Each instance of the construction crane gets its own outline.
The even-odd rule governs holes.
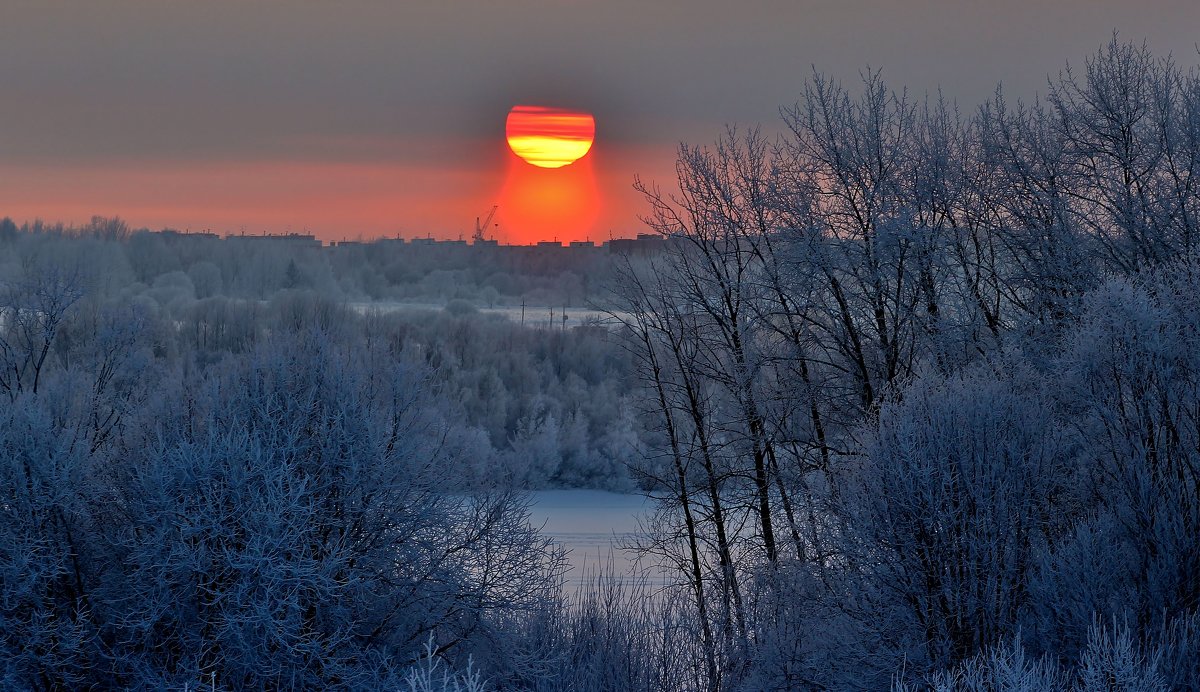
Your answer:
[[[473,237],[473,242],[478,243],[485,240],[484,232],[490,225],[498,208],[498,205],[494,205],[481,223],[479,217],[476,218],[476,225]]]

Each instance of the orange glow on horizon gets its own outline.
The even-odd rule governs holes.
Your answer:
[[[653,181],[670,181],[674,175],[672,147],[625,147],[607,142],[571,165],[556,169],[536,168],[518,157],[494,133],[488,137],[441,140],[435,142],[396,140],[389,149],[446,152],[405,162],[398,155],[368,159],[267,158],[238,160],[168,161],[110,159],[40,163],[0,161],[0,217],[11,217],[18,224],[37,219],[83,225],[94,215],[119,216],[134,228],[210,231],[220,234],[308,232],[325,241],[390,237],[454,239],[471,237],[477,216],[497,203],[496,227],[487,233],[503,243],[526,244],[557,239],[562,242],[630,237],[642,229],[637,217],[646,202],[629,184],[636,172]]]
[[[546,107],[518,105],[512,108],[506,119],[506,136],[509,147],[519,157],[531,165],[543,168],[560,168],[575,162],[586,155],[593,145],[595,131],[594,117],[588,113]]]
[[[554,169],[530,166],[514,155],[509,157],[505,180],[498,198],[504,241],[511,244],[531,244],[541,241],[557,240],[565,243],[594,237],[601,210],[601,195],[590,156],[569,167]]]

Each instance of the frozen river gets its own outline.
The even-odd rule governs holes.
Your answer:
[[[531,522],[569,551],[568,557],[570,564],[566,577],[568,589],[576,588],[610,565],[618,576],[631,576],[639,566],[635,562],[633,553],[618,546],[622,539],[636,536],[640,529],[639,522],[651,509],[651,501],[643,496],[592,490],[548,490],[532,492]],[[651,583],[661,583],[661,574],[655,580],[652,569]]]

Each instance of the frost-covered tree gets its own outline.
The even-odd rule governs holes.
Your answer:
[[[1044,591],[1042,615],[1056,649],[1068,651],[1079,647],[1093,617],[1124,617],[1142,637],[1163,627],[1172,618],[1194,612],[1200,599],[1195,575],[1200,568],[1200,419],[1196,418],[1200,391],[1200,304],[1195,260],[1188,260],[1143,279],[1111,281],[1086,299],[1084,316],[1065,359],[1070,377],[1061,393],[1079,442],[1082,485],[1073,491],[1080,518],[1068,535],[1051,546],[1035,584]]]
[[[546,543],[524,524],[523,506],[514,498],[447,494],[454,481],[438,418],[430,413],[419,376],[397,366],[369,370],[317,331],[264,345],[226,373],[205,383],[206,393],[191,403],[202,413],[135,462],[117,470],[120,513],[111,520],[114,560],[105,576],[109,603],[124,603],[115,631],[116,665],[132,678],[171,686],[214,676],[229,687],[367,685],[387,668],[404,662],[432,632],[440,652],[488,634],[489,617],[539,606],[546,569],[553,566]]]
[[[556,593],[557,554],[526,520],[524,501],[516,494],[471,492],[456,469],[468,464],[422,369],[380,349],[357,350],[318,330],[276,335],[241,355],[200,370],[146,367],[140,330],[108,335],[108,316],[98,322],[80,320],[70,329],[72,344],[39,392],[23,391],[0,409],[0,471],[4,484],[0,532],[0,676],[10,688],[57,689],[117,683],[129,687],[180,687],[204,683],[227,687],[373,687],[398,678],[431,636],[438,656],[452,658],[496,649],[508,620],[549,607]],[[157,390],[130,386],[140,380],[155,381]]]
[[[903,400],[883,407],[877,429],[843,496],[850,548],[846,554],[855,562],[850,585],[861,590],[861,598],[846,603],[851,610],[865,606],[869,612],[888,614],[867,626],[897,658],[907,657],[911,665],[945,666],[970,658],[991,644],[1015,633],[1030,602],[1028,584],[1040,549],[1062,529],[1063,484],[1067,480],[1069,456],[1033,374],[1014,366],[1016,372],[1000,380],[983,368],[946,381],[920,382],[907,389]]]

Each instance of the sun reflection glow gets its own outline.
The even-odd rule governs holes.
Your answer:
[[[498,198],[504,230],[502,241],[515,244],[529,244],[545,240],[557,240],[563,242],[586,239],[596,233],[595,225],[598,219],[601,207],[600,193],[590,156],[569,167],[553,169],[528,165],[513,155],[510,160],[505,181]]]

